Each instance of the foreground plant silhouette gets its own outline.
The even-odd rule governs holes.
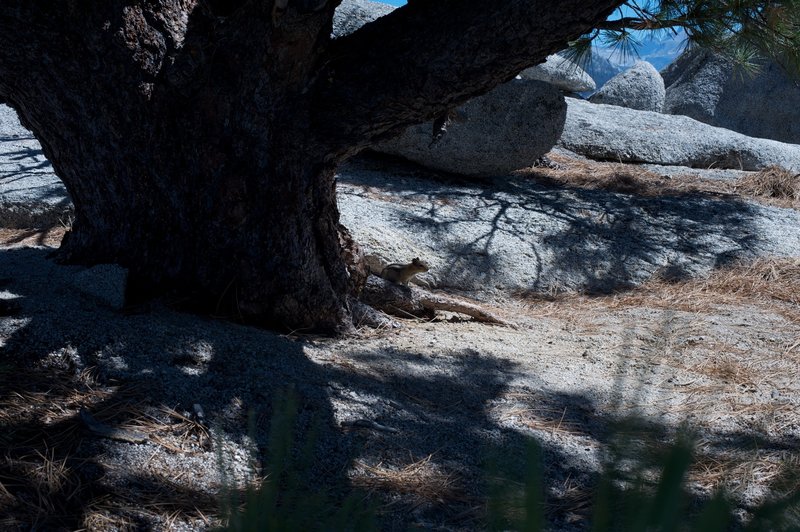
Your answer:
[[[327,530],[350,530],[356,532],[367,532],[376,530],[374,508],[364,496],[352,490],[336,503],[332,492],[341,492],[341,487],[327,486],[310,486],[308,482],[316,436],[313,428],[303,441],[298,441],[294,430],[297,410],[297,399],[289,390],[276,394],[268,441],[269,458],[265,470],[265,480],[259,489],[248,489],[245,499],[243,513],[235,509],[230,496],[233,491],[228,485],[223,491],[222,504],[228,523],[226,530],[240,532],[248,531]],[[224,479],[224,458],[220,458]]]
[[[589,528],[594,531],[659,531],[694,530],[700,532],[720,532],[734,528],[747,531],[772,530],[797,530],[800,526],[800,491],[793,485],[793,490],[776,496],[751,510],[751,520],[743,525],[734,519],[735,505],[722,489],[701,502],[693,501],[687,488],[687,476],[694,459],[692,437],[681,433],[668,445],[640,431],[633,445],[629,437],[633,425],[624,422],[614,429],[618,436],[612,436],[605,465],[591,489],[591,508],[589,512]],[[301,530],[337,530],[370,531],[379,529],[379,511],[366,495],[351,490],[337,500],[332,494],[342,491],[342,487],[311,487],[303,480],[308,477],[315,437],[312,432],[302,442],[295,439],[293,427],[297,405],[292,394],[280,394],[276,400],[270,432],[267,478],[258,490],[249,490],[242,511],[233,510],[229,498],[223,497],[223,507],[227,509],[228,531]],[[514,530],[533,532],[553,529],[549,521],[542,450],[532,439],[528,444],[527,468],[522,489],[499,470],[492,459],[485,473],[489,481],[483,522],[477,528],[495,531]],[[787,471],[787,475],[797,475],[798,471]]]

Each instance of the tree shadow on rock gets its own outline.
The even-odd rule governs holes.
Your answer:
[[[49,226],[67,223],[72,211],[72,204],[68,194],[55,175],[51,163],[46,159],[42,150],[35,138],[31,135],[24,136],[0,136],[0,190],[5,198],[0,203],[0,225],[9,228],[23,228]]]
[[[702,194],[667,197],[645,196],[559,185],[542,185],[520,175],[476,182],[433,173],[392,160],[373,157],[355,161],[343,169],[340,178],[356,190],[345,190],[344,195],[374,187],[395,199],[391,204],[372,203],[385,211],[400,234],[439,257],[442,264],[436,270],[438,285],[472,289],[489,285],[534,292],[550,292],[564,289],[603,293],[640,284],[656,273],[679,279],[702,274],[736,260],[781,253],[781,244],[763,235],[765,223],[769,223],[770,210],[733,198],[712,198]]]

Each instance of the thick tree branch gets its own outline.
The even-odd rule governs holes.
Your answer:
[[[547,55],[564,48],[568,41],[585,33],[608,16],[624,0],[566,1],[531,0],[439,0],[413,2],[368,25],[351,35],[334,41],[320,63],[320,72],[314,83],[313,113],[320,136],[338,139],[332,149],[337,156],[345,156],[378,140],[398,133],[411,124],[424,121],[511,78],[524,68],[542,61]]]
[[[607,30],[611,30],[613,31],[627,29],[645,29],[646,24],[644,19],[637,17],[625,17],[617,19],[604,21],[596,25],[596,29]]]
[[[594,26],[598,29],[603,30],[619,31],[627,29],[636,30],[650,30],[665,29],[677,27],[685,27],[689,26],[688,21],[684,19],[662,20],[648,19],[636,17],[623,17],[623,18],[605,21],[599,23]]]

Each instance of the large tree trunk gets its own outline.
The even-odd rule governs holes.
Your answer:
[[[347,299],[363,282],[363,276],[346,264],[342,246],[333,175],[337,164],[366,145],[486,90],[547,55],[600,20],[620,1],[607,0],[590,5],[573,0],[545,13],[548,2],[508,0],[487,6],[484,0],[421,0],[346,38],[328,43],[334,3],[323,0],[243,0],[228,2],[192,0],[110,0],[102,1],[6,0],[0,3],[0,96],[17,109],[24,124],[35,133],[75,202],[76,220],[60,251],[65,260],[87,264],[113,262],[128,267],[141,286],[175,291],[231,308],[243,317],[286,327],[341,331],[351,326]],[[445,31],[429,17],[449,13],[455,26]],[[475,42],[462,43],[460,32],[468,31]],[[522,15],[545,20],[519,22]]]
[[[271,10],[250,10],[221,23],[209,11],[184,9],[167,1],[150,12],[138,7],[107,9],[106,16],[119,18],[103,33],[104,17],[74,20],[81,25],[52,42],[39,37],[38,59],[55,67],[37,72],[38,79],[28,81],[24,100],[20,99],[21,115],[42,141],[43,147],[75,201],[76,220],[61,249],[62,259],[82,263],[117,263],[129,267],[139,289],[170,290],[204,298],[242,316],[292,328],[343,329],[348,325],[346,298],[351,288],[337,237],[338,220],[332,162],[324,162],[326,149],[309,134],[308,97],[301,95],[312,65],[304,65],[316,44],[314,36],[329,33],[324,15],[291,45],[275,48],[272,40],[289,38],[276,29],[263,36],[273,23]],[[181,53],[170,58],[168,36],[183,40]]]

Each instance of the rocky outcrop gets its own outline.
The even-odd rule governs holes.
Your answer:
[[[624,162],[640,162],[708,168],[712,167],[751,170],[759,170],[771,165],[778,165],[793,171],[800,172],[800,146],[764,139],[750,137],[731,131],[702,123],[688,117],[634,110],[616,106],[590,103],[568,97],[568,110],[560,145],[573,151],[591,158]]]
[[[638,61],[628,69],[612,78],[598,91],[589,100],[595,103],[615,105],[637,110],[661,112],[664,104],[665,92],[664,82],[661,76],[651,64],[645,61]]]
[[[665,69],[663,75],[667,89],[664,108],[663,112],[688,116],[700,121],[714,125],[714,116],[725,84],[730,75],[732,66],[729,61],[709,51],[700,49],[691,49],[680,56],[675,62]]]
[[[578,93],[596,90],[596,85],[593,79],[579,66],[569,59],[556,54],[547,57],[544,63],[539,64],[524,70],[518,75],[523,79],[542,81],[548,83],[565,92]]]
[[[368,0],[344,0],[336,9],[334,15],[332,33],[332,37],[337,38],[352,33],[364,25],[376,19],[389,13],[396,8],[387,4]]]
[[[374,147],[378,151],[396,155],[432,169],[472,176],[486,176],[501,175],[530,166],[553,146],[560,137],[566,114],[566,106],[562,94],[551,85],[543,82],[517,79],[496,88],[487,94],[469,101],[455,111],[453,120],[440,140],[433,142],[433,126],[431,122],[410,127],[399,137]]]
[[[792,80],[778,64],[762,59],[759,70],[755,75],[749,75],[737,69],[730,60],[704,49],[695,48],[687,51],[663,72],[666,87],[664,113],[685,115],[709,124],[730,129],[754,137],[767,138],[800,145],[800,89],[796,81]]]

